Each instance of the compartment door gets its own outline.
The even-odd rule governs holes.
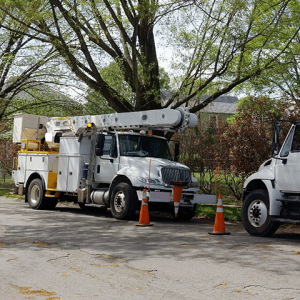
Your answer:
[[[70,192],[77,192],[80,176],[79,171],[80,173],[80,157],[69,157],[68,169],[67,178],[68,176],[67,183],[67,191]]]
[[[59,159],[58,164],[58,168],[57,187],[57,191],[63,191],[63,192],[67,191],[67,185],[68,173],[69,157],[67,156],[60,156]]]

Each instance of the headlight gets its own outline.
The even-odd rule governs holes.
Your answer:
[[[151,179],[150,177],[150,184],[154,184],[161,185],[162,183],[160,179]],[[137,178],[140,182],[149,184],[149,178],[143,177],[137,177]]]

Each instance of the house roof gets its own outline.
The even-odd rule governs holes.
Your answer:
[[[199,111],[199,113],[203,113],[222,114],[234,114],[236,111],[238,99],[236,96],[230,96],[222,95],[215,99],[215,100]],[[191,108],[199,104],[208,98],[211,95],[204,95],[199,99],[195,99],[195,98],[189,101],[189,108]],[[162,97],[166,100],[167,100],[171,97],[172,93],[164,90],[165,91],[161,91]],[[178,97],[181,99],[185,96],[181,95]]]
[[[234,96],[221,96],[209,104],[199,112],[202,113],[208,113],[227,114],[234,114],[236,111],[238,98]],[[197,105],[198,104],[203,101],[209,97],[208,94],[200,99],[200,102],[199,99]],[[196,104],[195,100],[194,105]]]
[[[217,99],[210,103],[199,111],[199,113],[203,113],[222,114],[234,114],[236,110],[238,99],[239,101],[238,97],[232,96],[221,96],[217,98]],[[201,99],[199,99],[193,100],[189,102],[189,108],[191,108],[199,104],[205,100],[210,96],[208,95],[203,95]]]

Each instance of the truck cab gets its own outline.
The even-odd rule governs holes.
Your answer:
[[[126,199],[126,194],[138,195],[133,202],[141,201],[143,196],[142,189],[148,189],[149,197],[149,204],[156,203],[168,203],[172,202],[172,186],[170,181],[174,180],[186,182],[186,186],[183,190],[181,210],[186,212],[185,217],[190,217],[194,214],[196,205],[191,198],[198,197],[194,194],[198,189],[198,181],[192,177],[188,167],[175,161],[171,154],[168,142],[164,137],[154,136],[145,132],[138,133],[130,132],[107,132],[98,135],[98,139],[104,140],[102,148],[96,151],[94,178],[94,188],[103,189],[109,188],[111,196],[102,202],[111,208],[113,215],[118,218],[127,210],[121,208],[127,206]],[[98,194],[96,191],[93,195]],[[116,189],[119,191],[117,195]]]
[[[265,236],[269,236],[275,233],[281,223],[285,223],[300,224],[300,126],[299,122],[293,122],[281,148],[279,150],[279,123],[275,122],[274,127],[273,156],[261,165],[258,171],[249,177],[245,182],[243,188],[242,222],[246,230],[252,235]]]

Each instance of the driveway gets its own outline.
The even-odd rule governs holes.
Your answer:
[[[213,221],[205,219],[195,218],[188,222],[177,222],[163,214],[155,213],[150,215],[152,227],[137,227],[138,214],[135,221],[120,221],[111,217],[110,213],[100,208],[91,208],[83,211],[73,205],[61,204],[54,211],[37,211],[30,209],[24,200],[0,197],[0,268],[1,272],[0,291],[0,299],[44,299],[48,300],[61,299],[150,299],[292,299],[300,299],[300,233],[299,228],[295,226],[283,226],[272,238],[260,238],[249,236],[242,227],[240,222],[226,223],[226,229],[231,235],[214,236],[207,234],[213,230]]]

